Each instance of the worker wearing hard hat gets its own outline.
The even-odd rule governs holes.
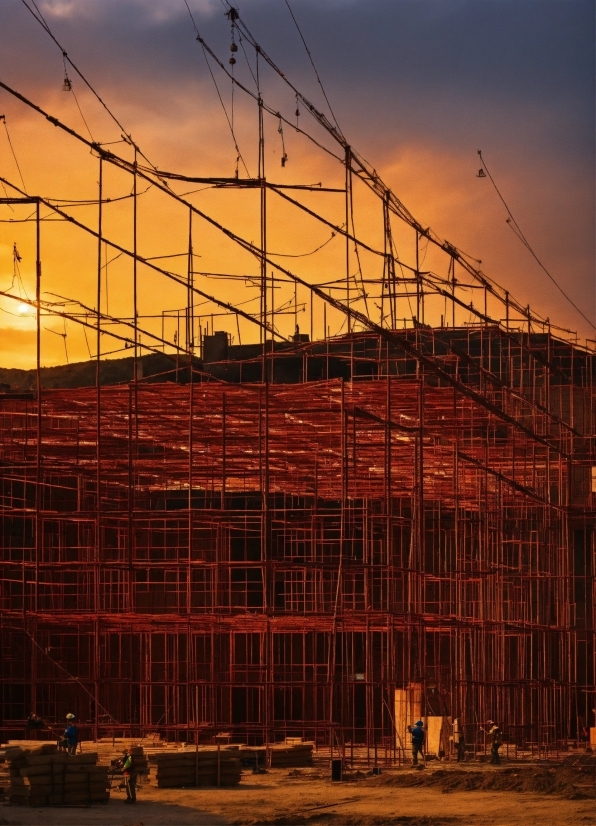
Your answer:
[[[75,723],[75,715],[71,713],[66,714],[67,726],[64,732],[64,739],[63,744],[68,752],[68,753],[72,755],[76,754],[76,751],[79,740],[78,729]]]

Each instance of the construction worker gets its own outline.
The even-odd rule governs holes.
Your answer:
[[[418,766],[418,752],[420,755],[424,764],[424,753],[423,749],[425,738],[424,725],[422,721],[418,720],[413,727],[408,726],[408,730],[411,736],[412,756],[412,766]]]
[[[500,760],[499,749],[503,741],[503,736],[502,731],[498,725],[490,719],[487,724],[488,728],[488,734],[491,744],[491,757],[490,764],[500,765]]]
[[[64,732],[64,738],[61,744],[63,748],[66,748],[68,754],[72,755],[76,754],[77,747],[79,740],[78,730],[74,722],[76,718],[74,714],[70,713],[66,715],[67,726]]]
[[[38,715],[32,711],[29,716],[26,722],[26,738],[30,737],[32,732],[35,732],[45,727],[45,723],[43,719]]]
[[[125,782],[126,798],[125,803],[130,804],[136,803],[136,773],[133,758],[127,748],[123,752],[122,768]]]

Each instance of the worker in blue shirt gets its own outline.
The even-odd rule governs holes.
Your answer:
[[[71,713],[66,715],[67,722],[67,726],[64,732],[64,739],[63,744],[66,748],[69,754],[74,755],[76,751],[79,740],[77,727],[74,723],[75,719],[75,715]]]
[[[424,754],[423,749],[425,738],[424,725],[422,721],[418,720],[413,727],[408,726],[408,730],[411,736],[412,754],[412,766],[418,766],[418,755],[419,753],[424,763]]]

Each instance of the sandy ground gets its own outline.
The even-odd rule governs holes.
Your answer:
[[[596,803],[594,799],[572,800],[556,795],[513,792],[460,791],[445,793],[440,789],[425,786],[413,788],[388,785],[389,771],[380,778],[364,777],[347,782],[332,783],[315,770],[291,771],[280,769],[261,775],[245,773],[239,786],[228,789],[167,790],[148,785],[140,787],[137,805],[126,806],[122,791],[113,791],[110,803],[104,806],[32,809],[9,806],[0,806],[0,826],[191,826],[348,826],[469,826],[516,826],[520,824],[542,826],[596,824]]]

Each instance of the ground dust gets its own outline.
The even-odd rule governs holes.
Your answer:
[[[108,805],[90,807],[52,808],[0,807],[0,826],[360,826],[522,826],[552,826],[596,824],[596,801],[594,797],[594,776],[580,766],[565,765],[549,766],[512,764],[497,768],[476,763],[463,765],[437,763],[419,771],[409,769],[385,770],[379,777],[356,771],[347,782],[331,783],[326,765],[322,764],[312,769],[292,770],[276,769],[264,774],[244,773],[241,785],[231,788],[161,789],[151,784],[140,787],[136,806],[126,806],[123,791],[115,790]]]

